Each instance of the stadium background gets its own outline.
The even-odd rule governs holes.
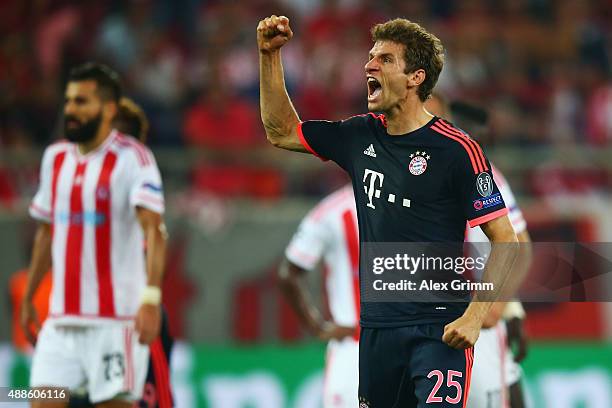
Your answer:
[[[230,1],[97,1],[9,0],[0,2],[0,298],[0,386],[24,385],[28,360],[13,350],[9,278],[27,264],[35,224],[27,217],[27,205],[35,190],[39,160],[44,146],[59,136],[64,78],[72,65],[88,60],[104,61],[121,72],[127,94],[143,106],[151,122],[150,144],[157,157],[164,178],[171,237],[164,296],[173,334],[179,339],[172,361],[176,396],[180,407],[319,407],[324,346],[305,334],[276,289],[274,275],[284,247],[301,218],[322,196],[347,182],[341,171],[304,155],[280,152],[267,145],[258,113],[258,78],[255,28],[258,20],[271,14],[289,15],[296,36],[283,52],[288,87],[302,119],[318,118],[337,119],[366,111],[363,67],[369,46],[368,27],[389,17],[402,16],[421,23],[442,38],[448,56],[437,90],[449,98],[473,102],[490,110],[491,128],[484,143],[491,160],[507,175],[525,213],[534,241],[612,241],[612,81],[612,8],[609,0],[526,0],[338,1],[324,0]],[[527,330],[533,342],[525,366],[529,396],[533,407],[612,407],[612,303],[528,304]],[[321,274],[310,276],[315,292],[321,294]]]

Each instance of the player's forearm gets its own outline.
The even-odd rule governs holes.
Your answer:
[[[260,52],[259,58],[260,80],[260,104],[261,116],[268,140],[275,146],[287,149],[293,150],[304,151],[300,143],[296,144],[292,135],[295,135],[295,130],[299,121],[299,117],[292,104],[286,89],[280,51],[269,53],[264,53]]]
[[[318,334],[324,322],[322,315],[314,305],[314,303],[302,279],[294,269],[296,267],[286,261],[281,264],[279,272],[279,283],[281,291],[288,302],[297,315],[300,320],[312,334]]]
[[[518,242],[515,234],[512,232],[506,235],[499,236],[491,240],[491,253],[483,274],[482,283],[491,283],[492,290],[480,290],[476,292],[472,301],[464,313],[478,319],[481,323],[485,321],[493,304],[497,301],[507,301],[511,295],[510,290],[516,287],[514,281],[516,276],[512,276],[519,250]]]
[[[51,258],[51,245],[52,241],[51,226],[48,224],[40,223],[35,236],[31,260],[28,273],[28,279],[25,296],[25,300],[31,301],[41,281],[45,274],[50,268],[52,263]]]

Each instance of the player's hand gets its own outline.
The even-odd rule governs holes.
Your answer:
[[[464,315],[445,326],[442,340],[451,347],[457,349],[466,349],[474,346],[479,336],[481,326],[481,322],[474,318],[469,316]]]
[[[338,325],[332,322],[327,321],[322,324],[317,333],[317,337],[321,340],[328,341],[332,339],[341,340],[347,337],[352,337],[355,333],[356,327],[351,327]]]
[[[510,347],[514,352],[514,360],[518,363],[524,360],[527,355],[528,351],[528,340],[523,329],[523,319],[517,318],[512,318],[506,322],[507,328],[507,340]]]
[[[30,344],[35,345],[37,336],[41,328],[40,321],[38,317],[38,314],[32,302],[25,299],[24,300],[21,305],[20,314],[20,323],[26,337]]]
[[[258,48],[261,53],[271,53],[278,50],[292,38],[293,34],[289,24],[289,19],[284,16],[279,16],[273,15],[260,21],[257,27],[257,38]]]
[[[137,313],[135,321],[135,328],[139,335],[139,342],[142,344],[149,345],[156,339],[160,332],[161,326],[161,307],[158,305],[142,304]]]

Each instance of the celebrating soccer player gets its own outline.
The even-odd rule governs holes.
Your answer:
[[[126,407],[141,397],[148,364],[149,344],[158,336],[160,329],[161,282],[166,244],[166,233],[163,221],[164,203],[160,174],[151,151],[136,140],[113,129],[112,122],[118,110],[121,90],[117,74],[105,65],[88,63],[72,69],[65,91],[64,116],[66,139],[53,144],[46,149],[42,159],[39,188],[30,207],[30,213],[39,223],[30,267],[28,287],[22,310],[22,323],[26,331],[37,318],[31,304],[32,295],[49,265],[53,267],[53,284],[49,317],[38,334],[32,366],[30,386],[44,389],[61,387],[73,390],[84,385],[93,404],[108,407]],[[65,407],[65,402],[37,402],[33,406]],[[146,257],[143,249],[145,240],[147,244]]]
[[[508,212],[493,179],[490,164],[477,143],[450,123],[426,112],[423,106],[433,89],[443,65],[443,48],[440,40],[417,24],[404,19],[396,19],[372,27],[373,45],[365,67],[368,108],[372,113],[337,122],[321,121],[301,122],[286,92],[280,49],[293,37],[288,18],[272,16],[259,22],[257,34],[260,62],[260,98],[262,119],[268,139],[273,145],[284,149],[314,154],[320,158],[333,160],[350,175],[355,195],[361,243],[406,242],[463,242],[465,224],[481,227],[494,246],[482,279],[492,283],[495,289],[488,295],[479,290],[471,302],[368,302],[364,300],[365,271],[360,268],[361,292],[359,371],[359,399],[361,407],[424,407],[433,404],[440,407],[466,406],[473,356],[473,347],[492,304],[503,292],[518,251],[517,237],[507,216]]]

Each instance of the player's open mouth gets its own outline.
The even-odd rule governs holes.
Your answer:
[[[382,92],[382,87],[380,83],[376,78],[372,77],[368,77],[367,79],[368,91],[368,101],[371,101],[377,98]]]

